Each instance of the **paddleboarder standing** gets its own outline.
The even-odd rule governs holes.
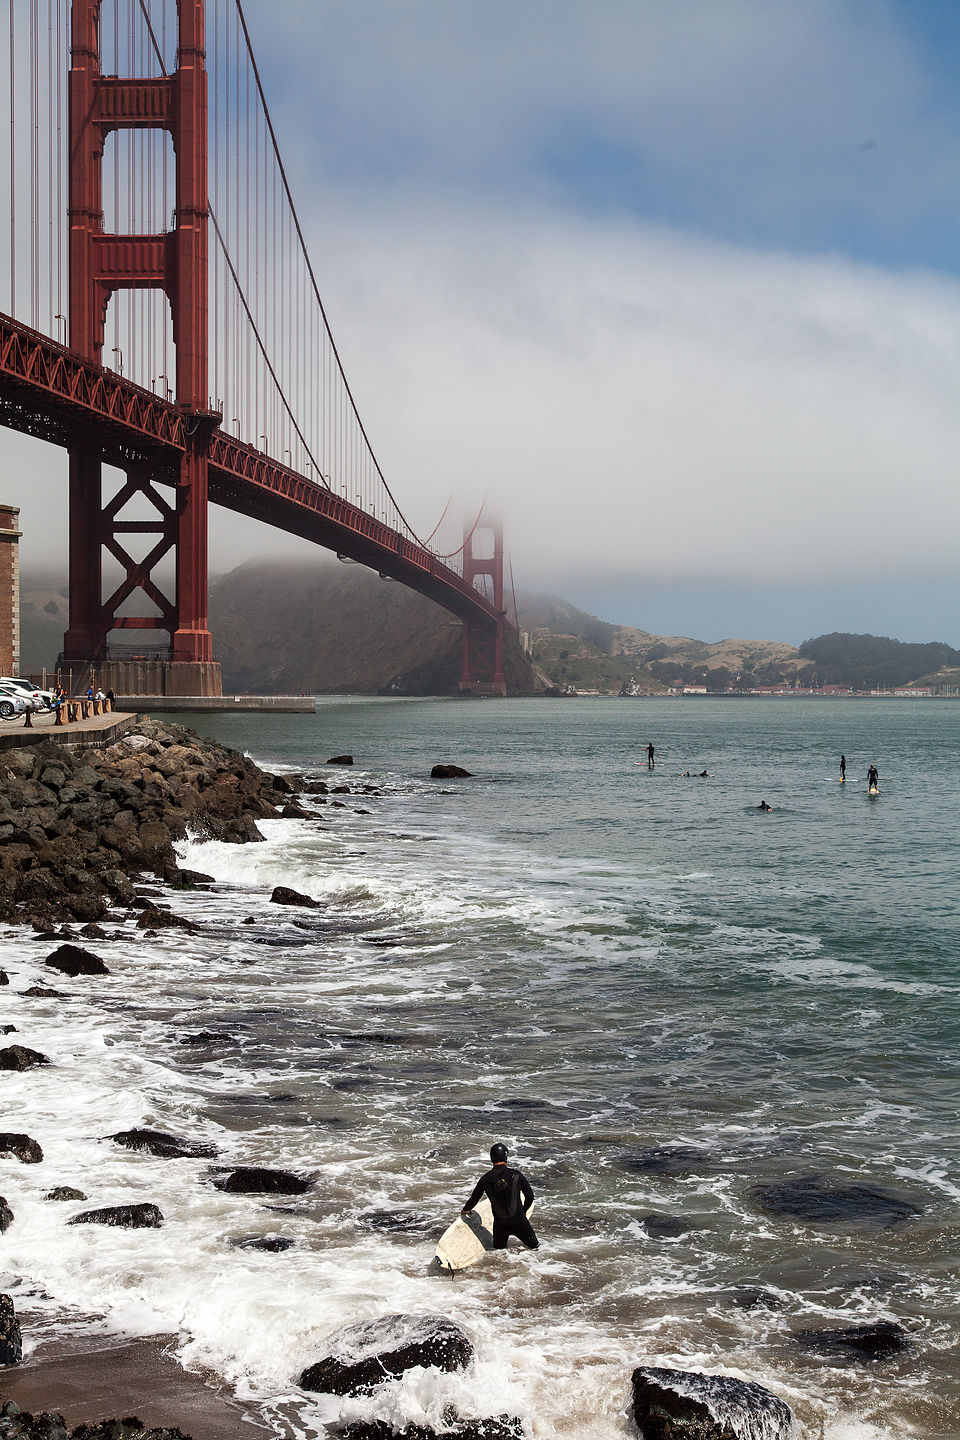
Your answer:
[[[513,1234],[528,1249],[537,1249],[540,1243],[526,1215],[534,1200],[533,1189],[522,1172],[507,1165],[508,1149],[504,1144],[498,1142],[491,1147],[490,1156],[493,1168],[481,1177],[461,1212],[464,1217],[470,1213],[485,1193],[490,1201],[493,1217],[493,1249],[507,1249],[509,1237]]]

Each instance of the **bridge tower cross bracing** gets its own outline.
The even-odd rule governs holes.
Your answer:
[[[500,519],[485,518],[464,533],[463,558],[463,579],[474,589],[478,578],[488,577],[492,583],[492,601],[497,617],[494,625],[464,619],[462,633],[462,664],[460,692],[506,696],[503,658],[506,615],[504,604],[503,528]],[[481,540],[483,536],[492,537],[492,552],[488,555],[480,554]]]
[[[102,453],[94,439],[77,442],[70,449],[70,627],[64,641],[64,663],[100,665],[101,675],[119,691],[143,690],[145,682],[132,683],[121,667],[104,667],[110,630],[166,630],[170,637],[169,658],[154,669],[151,687],[172,694],[208,695],[221,693],[220,668],[214,661],[207,616],[207,491],[209,438],[221,419],[208,406],[208,291],[207,90],[204,32],[204,0],[176,0],[179,45],[176,70],[157,78],[105,77],[101,72],[100,20],[102,0],[71,0],[71,67],[69,77],[69,322],[71,347],[99,365],[102,361],[107,306],[112,295],[122,289],[163,290],[170,303],[176,358],[176,400],[184,415],[187,440],[172,503],[155,487],[160,476],[143,455],[127,464],[127,483],[106,507],[102,498]],[[104,231],[102,165],[106,136],[122,129],[169,130],[176,166],[176,216],[173,230],[160,234],[112,235]],[[112,595],[102,599],[102,564],[104,548],[121,564],[125,577]],[[173,550],[177,561],[173,601],[153,580],[151,572]],[[158,518],[140,522],[118,518],[126,503],[138,495],[151,502]],[[138,588],[156,605],[157,615],[118,615],[119,608]],[[157,535],[156,542],[141,561],[130,556],[122,538],[129,534]]]

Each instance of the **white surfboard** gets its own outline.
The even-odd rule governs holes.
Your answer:
[[[493,1217],[489,1199],[484,1195],[468,1217],[459,1216],[446,1230],[436,1246],[436,1257],[444,1269],[453,1271],[465,1268],[478,1262],[493,1245]]]
[[[443,1234],[436,1246],[436,1259],[444,1270],[456,1271],[477,1263],[493,1248],[493,1216],[489,1199],[484,1194],[475,1208],[467,1217],[458,1217]]]

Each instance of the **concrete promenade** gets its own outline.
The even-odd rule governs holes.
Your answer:
[[[23,714],[8,720],[0,720],[0,752],[46,741],[78,748],[102,748],[114,742],[133,727],[136,717],[135,712],[114,711],[58,726],[53,711],[31,715],[31,725],[27,728]]]

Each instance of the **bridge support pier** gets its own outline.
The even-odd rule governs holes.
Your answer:
[[[485,578],[492,582],[492,600],[498,616],[495,623],[463,622],[462,666],[460,688],[461,693],[505,696],[507,692],[503,667],[503,645],[506,617],[503,602],[503,544],[502,525],[499,520],[485,520],[481,518],[464,536],[463,557],[463,577],[471,587],[483,591]],[[486,544],[481,544],[481,537],[486,537]]]

